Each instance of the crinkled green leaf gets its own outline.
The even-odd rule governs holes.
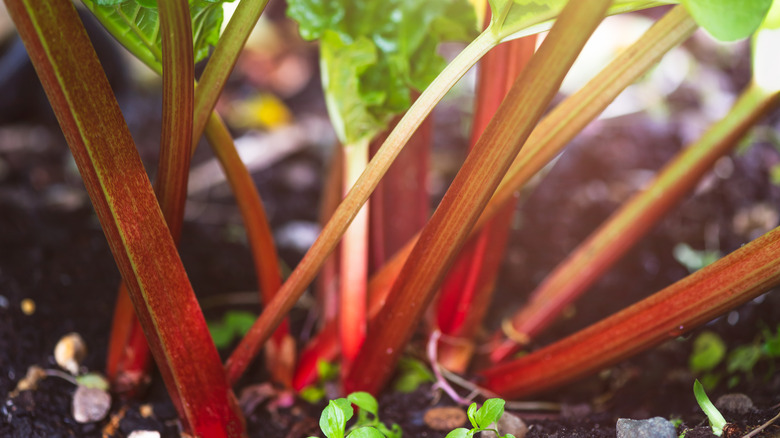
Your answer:
[[[116,39],[132,53],[155,71],[162,71],[162,55],[159,17],[154,0],[82,0],[84,4]],[[189,0],[190,12],[192,20],[194,56],[197,62],[207,57],[211,46],[216,45],[223,19],[223,0],[214,1],[202,0]]]
[[[480,428],[488,428],[492,423],[497,422],[504,412],[505,400],[498,398],[492,398],[487,400],[486,400],[482,407],[475,412],[474,418]]]
[[[745,38],[749,36],[758,29],[772,4],[772,0],[683,0],[684,5],[696,22],[716,38],[723,41],[733,41]]]
[[[346,6],[343,0],[324,1],[320,0],[297,0],[293,1],[288,1],[288,8],[287,15],[299,23],[299,31],[302,37],[307,40],[313,40],[321,38],[324,31],[328,29],[336,29],[344,19],[346,12]]]
[[[468,40],[476,36],[476,21],[473,7],[465,0],[362,0],[358,1],[288,0],[288,15],[298,21],[301,34],[306,39],[320,39],[323,82],[330,116],[340,140],[346,144],[353,144],[373,137],[387,125],[393,116],[406,110],[411,103],[410,89],[423,90],[446,65],[436,52],[437,44],[443,40]]]
[[[377,59],[376,48],[371,41],[363,36],[352,42],[332,30],[327,30],[323,33],[321,41],[322,79],[326,102],[334,129],[342,142],[352,144],[364,137],[371,136],[385,125],[370,112],[364,100],[367,96],[372,102],[380,102],[385,98],[379,91],[373,96],[361,95],[359,78]]]

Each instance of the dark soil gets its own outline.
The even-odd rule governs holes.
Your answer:
[[[26,83],[18,86],[28,94],[19,98],[34,107],[0,121],[0,373],[0,393],[5,398],[0,415],[0,437],[125,437],[135,430],[158,430],[165,437],[179,436],[176,414],[157,376],[143,399],[129,402],[115,398],[109,416],[99,423],[76,423],[69,409],[75,386],[53,376],[42,380],[37,389],[9,396],[31,365],[57,369],[53,356],[54,345],[65,333],[78,332],[90,348],[82,369],[100,372],[104,367],[111,318],[119,276],[98,223],[70,159],[67,147],[43,102],[40,90]],[[544,181],[519,209],[488,326],[493,327],[518,306],[550,270],[640,186],[648,171],[657,170],[689,140],[691,126],[706,122],[693,117],[702,107],[703,91],[690,81],[669,97],[669,113],[659,119],[638,114],[594,123],[573,143]],[[778,223],[780,188],[770,182],[770,169],[780,162],[780,155],[765,133],[780,130],[780,113],[774,112],[752,136],[751,147],[720,162],[718,171],[708,175],[697,190],[677,207],[550,330],[533,347],[548,344],[641,299],[688,274],[671,256],[678,242],[728,253]],[[773,290],[700,328],[593,376],[534,398],[562,404],[560,412],[517,412],[531,427],[527,437],[614,437],[617,418],[643,419],[657,416],[679,420],[687,438],[714,437],[692,395],[693,376],[688,366],[693,339],[704,330],[716,332],[730,349],[757,342],[763,328],[775,331],[780,323],[780,293]],[[185,223],[180,254],[197,294],[206,302],[226,292],[249,291],[256,287],[251,260],[230,194],[218,185],[206,195],[192,199],[194,213]],[[254,174],[277,234],[290,232],[289,225],[306,226],[316,223],[319,185],[296,182],[322,180],[325,157],[320,147],[308,147]],[[729,373],[722,364],[714,372],[722,376],[720,384],[709,392],[713,400],[726,393],[745,393],[755,405],[745,413],[723,412],[732,425],[724,436],[739,437],[768,420],[780,411],[780,361],[762,358],[750,373]],[[318,434],[318,418],[321,407],[299,401],[291,408],[275,408],[271,402],[263,402],[246,414],[250,437],[300,437]],[[453,403],[424,384],[412,395],[389,391],[379,399],[383,421],[399,423],[407,437],[443,437],[447,432],[429,429],[422,417],[430,406]],[[148,126],[159,126],[159,96],[137,89],[122,76],[114,82],[144,160],[153,169],[158,132]],[[720,59],[703,59],[703,64],[733,96],[746,81],[742,58],[724,68]],[[465,140],[448,138],[437,145],[436,156],[462,157]],[[315,81],[287,100],[292,108],[319,97]],[[443,110],[436,122],[446,130],[463,123],[457,110]],[[293,266],[302,255],[300,246],[291,241],[279,249],[286,263]],[[236,392],[265,379],[261,365],[254,365]],[[307,309],[301,306],[292,314],[294,330],[303,332],[309,323]],[[207,318],[215,318],[230,306],[203,305]],[[738,219],[758,210],[763,211],[745,228]],[[780,426],[772,425],[759,436],[780,436]],[[22,300],[33,300],[35,312],[22,312]],[[211,157],[203,146],[195,159],[200,164]],[[232,91],[247,88],[238,77]],[[730,388],[727,384],[729,376],[740,380]],[[322,117],[320,100],[314,107]]]

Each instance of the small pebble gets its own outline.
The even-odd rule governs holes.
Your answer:
[[[617,438],[677,438],[676,429],[672,423],[661,417],[656,417],[646,420],[618,419],[617,424]]]
[[[463,426],[467,420],[467,416],[463,409],[456,407],[435,407],[426,411],[423,418],[425,423],[431,428],[436,430],[447,431]]]
[[[27,298],[22,300],[20,306],[22,311],[25,315],[29,316],[35,313],[36,308],[36,304],[35,303],[32,299]]]
[[[73,416],[76,421],[80,423],[88,423],[100,421],[107,415],[111,405],[111,397],[109,393],[103,390],[96,388],[90,388],[83,386],[78,386],[73,398],[72,404]]]
[[[144,404],[139,407],[139,411],[140,415],[144,418],[148,418],[153,417],[154,413],[154,409],[152,405],[147,403],[148,404]]]
[[[715,405],[718,409],[723,411],[740,414],[745,414],[754,409],[754,405],[751,399],[747,395],[739,393],[735,393],[731,394],[726,394],[721,396],[716,400]]]
[[[501,435],[511,434],[516,438],[524,438],[528,432],[528,428],[522,419],[508,412],[504,412],[500,419],[490,427],[495,427]],[[491,431],[482,432],[482,436],[486,438],[497,438],[497,435]]]
[[[160,438],[161,436],[160,432],[158,431],[137,430],[132,432],[128,435],[128,438]]]
[[[69,333],[61,338],[56,345],[54,353],[55,360],[58,365],[72,374],[77,375],[79,370],[79,366],[86,356],[87,351],[85,342],[81,336],[77,333]]]

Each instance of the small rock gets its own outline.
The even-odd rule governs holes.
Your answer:
[[[88,423],[100,421],[107,415],[111,405],[111,398],[108,392],[97,388],[90,388],[79,385],[73,397],[72,407],[74,419],[80,423]]]
[[[158,431],[137,430],[132,432],[128,435],[128,438],[160,438],[161,436],[160,432]]]
[[[646,420],[618,419],[617,424],[617,438],[677,438],[676,428],[671,422],[661,417],[656,417]]]
[[[77,375],[79,370],[79,366],[86,356],[87,352],[86,345],[82,337],[77,333],[69,333],[60,339],[55,348],[54,354],[55,360],[58,365],[72,374]]]
[[[511,434],[517,438],[521,438],[525,437],[529,429],[522,419],[508,412],[504,412],[498,422],[491,425],[491,427],[495,427],[501,435]],[[486,438],[497,438],[497,435],[493,431],[482,432],[482,436]]]
[[[716,400],[715,405],[718,409],[723,411],[740,414],[745,414],[754,409],[754,405],[751,399],[747,395],[739,393],[735,393],[731,394],[726,394],[721,396]]]
[[[443,431],[449,431],[464,425],[467,419],[466,413],[460,407],[435,407],[426,411],[423,418],[426,425],[433,429]]]

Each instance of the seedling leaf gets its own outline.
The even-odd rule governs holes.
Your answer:
[[[474,428],[478,428],[480,426],[479,425],[476,419],[477,407],[476,403],[472,403],[467,410],[467,416],[470,422]]]
[[[488,428],[492,423],[497,422],[503,414],[504,410],[505,402],[503,399],[493,398],[485,401],[482,407],[475,413],[475,419],[479,428]]]
[[[399,363],[399,371],[400,375],[396,380],[394,386],[397,391],[408,393],[416,390],[422,383],[435,380],[433,373],[421,362],[415,359],[409,358],[402,358]]]
[[[366,411],[374,415],[374,416],[378,416],[378,404],[375,398],[370,394],[366,392],[355,392],[348,395],[347,399],[361,409]]]
[[[755,365],[761,357],[761,348],[757,345],[744,345],[737,347],[729,353],[727,364],[727,372],[732,373],[737,372],[750,373]]]
[[[376,429],[372,427],[362,427],[355,430],[349,434],[349,438],[385,438],[385,435],[384,435]]]
[[[722,415],[712,403],[706,394],[700,382],[697,379],[694,384],[694,394],[697,401],[703,412],[707,415],[709,422],[714,434],[721,437],[724,427],[727,423]]]
[[[470,430],[465,428],[458,428],[448,433],[445,438],[464,438],[468,437],[472,435]]]
[[[723,359],[726,352],[726,346],[720,337],[716,334],[712,332],[702,332],[694,341],[693,350],[689,359],[689,369],[694,373],[698,373],[713,370]]]
[[[749,36],[758,29],[772,4],[772,0],[743,0],[738,2],[723,0],[683,0],[683,3],[693,18],[713,36],[722,41],[733,41],[745,38]]]
[[[331,400],[326,408],[322,412],[320,420],[320,427],[324,434],[329,438],[344,438],[346,423],[353,415],[353,410],[348,400],[344,398]]]

